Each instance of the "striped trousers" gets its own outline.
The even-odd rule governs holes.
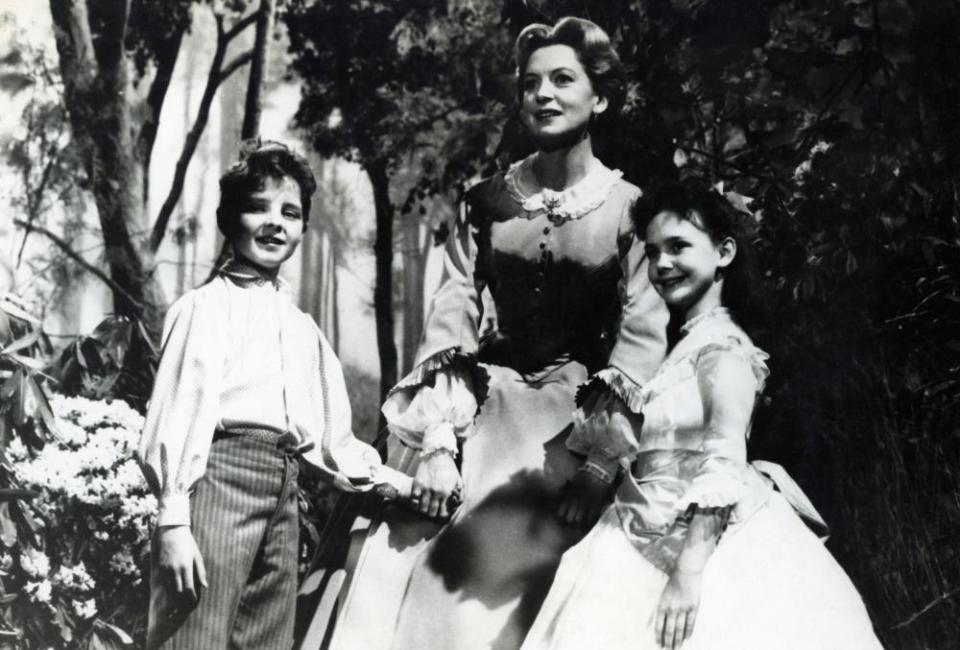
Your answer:
[[[293,643],[297,581],[298,525],[297,487],[298,459],[292,447],[279,444],[280,435],[266,430],[251,430],[236,434],[218,432],[212,444],[206,471],[190,498],[192,530],[206,568],[208,587],[202,590],[196,606],[188,610],[174,604],[158,570],[158,546],[155,534],[151,562],[151,595],[147,648],[169,650],[215,650],[240,649],[289,650]]]

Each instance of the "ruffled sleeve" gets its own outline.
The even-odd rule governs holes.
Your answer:
[[[147,480],[159,501],[158,526],[190,525],[189,492],[205,471],[212,437],[219,419],[219,404],[226,353],[222,327],[227,310],[225,294],[218,279],[210,284],[186,294],[171,306],[165,320],[162,353],[138,451],[138,458]]]
[[[682,510],[694,504],[704,508],[731,506],[739,502],[749,489],[746,447],[757,394],[762,389],[767,373],[765,353],[748,345],[732,341],[728,344],[712,344],[705,347],[699,353],[696,364],[697,382],[704,408],[704,429],[702,447],[702,461],[679,505]]]
[[[382,411],[391,431],[406,444],[427,452],[443,449],[456,453],[457,438],[467,435],[478,406],[475,391],[478,373],[476,359],[479,342],[479,325],[482,314],[481,293],[485,284],[478,260],[483,236],[471,192],[463,204],[445,248],[441,281],[432,298],[414,369],[393,388],[382,406]]]
[[[631,201],[626,202],[621,218],[618,236],[618,251],[621,270],[619,293],[622,307],[615,340],[607,366],[594,374],[578,391],[575,425],[567,444],[570,449],[581,453],[585,449],[597,449],[594,454],[587,453],[588,463],[602,467],[608,472],[614,470],[618,462],[608,458],[608,451],[617,448],[632,449],[632,445],[623,446],[620,442],[621,433],[613,429],[609,432],[611,443],[607,446],[596,439],[598,428],[595,424],[590,427],[596,433],[588,434],[584,425],[601,410],[606,412],[609,421],[613,423],[613,402],[602,395],[614,396],[631,414],[628,418],[639,432],[645,398],[643,387],[654,375],[666,355],[666,332],[669,316],[665,304],[648,280],[648,262],[642,241],[635,234],[630,217],[631,207],[639,196],[639,191]]]

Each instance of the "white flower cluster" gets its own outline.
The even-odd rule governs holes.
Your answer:
[[[49,603],[52,595],[52,585],[50,581],[45,579],[41,581],[27,581],[24,587],[24,592],[28,595],[31,600],[41,603]]]
[[[50,524],[44,530],[43,551],[23,546],[0,558],[0,571],[9,569],[22,586],[22,593],[32,602],[45,604],[44,611],[67,605],[78,619],[91,620],[101,608],[116,607],[110,603],[98,602],[97,591],[127,593],[142,582],[137,558],[143,557],[157,506],[156,498],[150,493],[134,456],[143,424],[143,417],[121,400],[103,401],[53,395],[50,401],[57,423],[58,436],[39,451],[28,450],[15,435],[5,451],[20,483],[42,495],[31,502]],[[76,556],[77,542],[82,540],[82,559]]]
[[[25,485],[65,498],[67,503],[75,500],[84,504],[106,507],[116,516],[118,526],[135,528],[142,540],[148,536],[148,519],[157,509],[156,500],[148,491],[140,469],[133,457],[143,424],[143,417],[121,400],[108,402],[54,395],[50,402],[58,422],[60,438],[55,444],[49,444],[33,457],[17,439],[11,442],[8,451],[19,478]],[[59,509],[55,499],[48,502],[48,509],[54,513]]]
[[[22,548],[19,559],[20,565],[28,577],[35,578],[46,578],[50,571],[50,561],[47,555],[41,550],[35,549],[31,547]]]
[[[86,591],[90,591],[96,586],[93,578],[88,574],[85,564],[81,561],[73,566],[61,565],[54,578],[54,582],[63,587]]]

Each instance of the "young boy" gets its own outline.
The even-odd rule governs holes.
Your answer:
[[[138,454],[147,479],[159,500],[159,516],[153,542],[148,648],[218,649],[224,648],[288,649],[292,646],[296,591],[298,538],[297,478],[299,454],[342,489],[354,491],[382,487],[389,480],[374,449],[352,437],[350,408],[339,362],[312,319],[293,304],[289,287],[277,276],[281,265],[294,253],[306,228],[315,180],[306,160],[282,144],[257,140],[243,143],[239,161],[222,176],[218,226],[233,249],[233,259],[208,283],[184,295],[170,309],[165,323],[163,350]]]

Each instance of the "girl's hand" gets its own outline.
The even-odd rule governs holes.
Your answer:
[[[411,494],[411,507],[416,511],[433,518],[447,519],[452,515],[454,508],[448,506],[451,495],[459,494],[462,489],[462,480],[451,454],[440,452],[431,454],[422,459],[416,471]]]
[[[668,650],[678,650],[684,642],[692,635],[699,605],[702,573],[693,571],[685,571],[678,568],[672,572],[661,596],[660,603],[655,615],[655,635],[660,646]]]
[[[203,559],[189,526],[163,527],[159,532],[159,569],[175,600],[181,604],[191,606],[199,600],[200,587],[207,588],[207,579]]]
[[[573,527],[587,529],[593,526],[599,518],[603,508],[609,500],[612,487],[598,478],[584,471],[578,471],[566,485],[558,509],[558,515],[565,524]]]

